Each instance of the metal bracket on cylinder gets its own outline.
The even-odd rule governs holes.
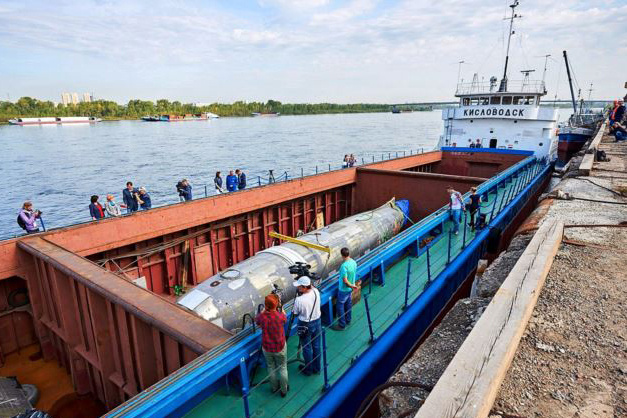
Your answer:
[[[306,241],[291,237],[272,231],[268,234],[273,238],[276,238],[280,240],[285,241],[303,246],[321,251],[330,254],[332,250],[327,246],[311,243]]]

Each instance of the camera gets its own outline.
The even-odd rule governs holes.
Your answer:
[[[299,278],[304,276],[309,278],[313,281],[319,278],[317,274],[309,271],[311,267],[310,265],[302,262],[296,262],[295,264],[289,267],[289,272],[297,277],[293,280],[298,280]]]

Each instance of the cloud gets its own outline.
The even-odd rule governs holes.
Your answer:
[[[216,88],[233,90],[233,95],[244,98],[252,91],[274,98],[283,93],[299,100],[309,100],[329,93],[337,102],[364,99],[371,101],[394,101],[401,97],[429,100],[450,97],[457,74],[457,61],[464,59],[468,63],[462,68],[466,79],[479,70],[486,78],[501,71],[508,7],[501,1],[472,1],[442,0],[435,2],[412,0],[387,1],[353,0],[338,2],[327,0],[261,0],[244,10],[237,9],[235,3],[228,8],[221,7],[219,2],[202,5],[188,1],[144,0],[71,1],[61,0],[50,2],[27,0],[24,4],[0,1],[0,46],[36,57],[44,52],[57,56],[61,63],[70,56],[73,60],[120,66],[141,79],[142,70],[158,68],[176,77],[181,68],[211,71],[222,84]],[[627,45],[622,34],[627,24],[627,5],[617,1],[596,2],[577,0],[549,3],[542,0],[526,0],[519,9],[524,18],[516,22],[516,33],[512,49],[513,73],[530,66],[541,72],[543,61],[539,56],[549,53],[558,59],[563,49],[569,50],[580,82],[594,81],[600,95],[608,95],[620,76],[614,72],[607,77],[599,76],[601,70],[623,67]],[[182,89],[194,93],[194,79],[188,86],[178,77]],[[265,84],[247,84],[256,77],[264,78]],[[120,94],[132,94],[133,86],[129,84]],[[7,56],[4,66],[18,65]],[[550,70],[557,74],[558,66],[553,64]]]

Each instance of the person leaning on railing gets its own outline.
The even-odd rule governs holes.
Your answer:
[[[271,294],[265,297],[265,309],[257,315],[255,321],[262,331],[262,351],[266,360],[272,393],[276,393],[280,389],[282,398],[285,397],[289,389],[288,382],[287,357],[287,347],[284,329],[287,319],[283,309],[278,307],[279,303],[279,297],[275,294]]]

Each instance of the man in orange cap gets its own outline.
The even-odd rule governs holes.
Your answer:
[[[271,386],[272,393],[276,393],[280,388],[282,397],[285,397],[289,389],[288,382],[287,357],[287,348],[284,327],[287,321],[286,314],[281,310],[277,310],[279,303],[279,297],[275,294],[270,294],[265,297],[265,309],[257,316],[255,321],[262,331],[262,349],[267,365]]]

